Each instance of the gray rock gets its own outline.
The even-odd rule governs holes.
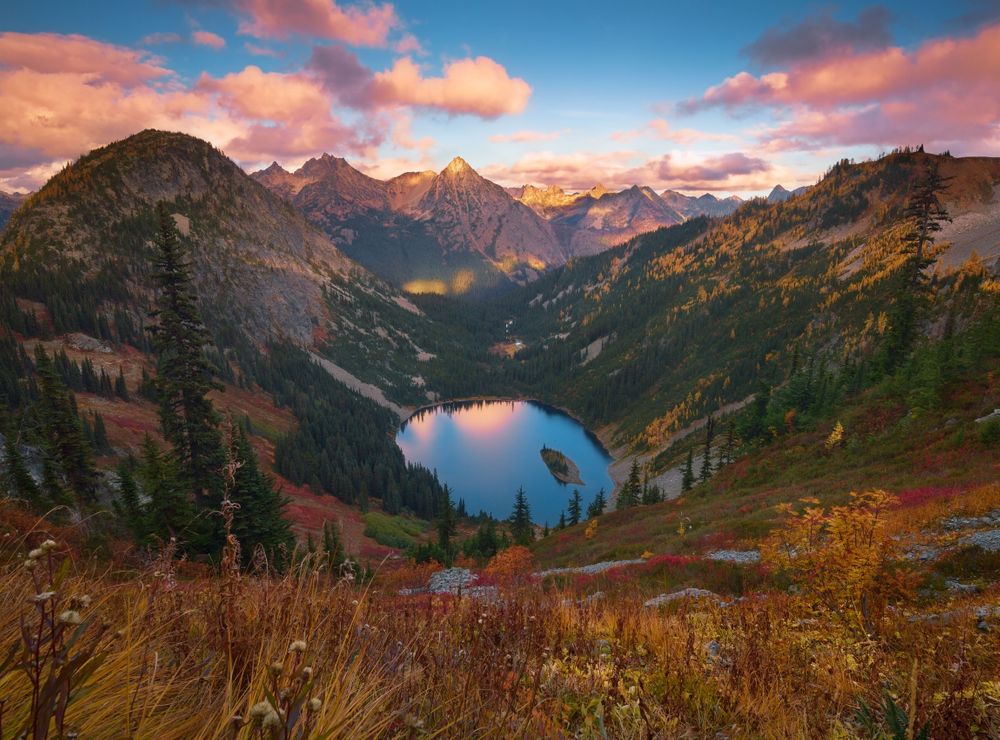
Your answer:
[[[648,600],[644,604],[645,607],[658,607],[675,601],[681,599],[689,599],[706,598],[721,602],[721,598],[715,593],[705,589],[701,589],[692,587],[689,587],[678,591],[667,594],[661,594]]]
[[[979,418],[975,419],[976,424],[986,423],[995,420],[1000,420],[1000,409],[994,409],[991,413]]]
[[[462,568],[451,568],[433,573],[428,582],[427,591],[433,593],[455,593],[472,585],[478,580],[478,576],[468,569]]]
[[[617,567],[641,564],[646,561],[639,559],[634,559],[610,561],[604,561],[584,566],[555,568],[542,571],[533,574],[539,578],[543,578],[554,575],[569,574],[584,574],[593,575]]]
[[[754,564],[759,563],[761,559],[761,555],[759,551],[755,550],[739,551],[741,550],[716,550],[705,555],[706,559],[715,561],[726,562],[741,564]]]
[[[945,585],[948,590],[959,593],[974,593],[979,590],[977,586],[973,584],[964,584],[954,579],[946,579]]]
[[[989,552],[995,552],[1000,551],[1000,529],[993,529],[976,532],[963,538],[961,542],[966,545],[972,545],[977,546]]]

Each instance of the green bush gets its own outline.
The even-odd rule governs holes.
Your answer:
[[[364,515],[365,526],[364,535],[373,539],[383,546],[401,549],[407,549],[417,544],[428,527],[426,522],[398,516],[393,516],[378,512],[369,512]]]

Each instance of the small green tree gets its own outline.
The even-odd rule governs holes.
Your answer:
[[[606,506],[606,493],[602,487],[595,496],[587,510],[588,519],[593,519],[600,516],[604,513]]]
[[[515,544],[528,546],[534,539],[534,533],[529,506],[524,489],[520,487],[515,496],[514,507],[509,522],[512,537]]]
[[[690,491],[693,487],[695,481],[695,477],[693,467],[694,465],[693,448],[690,448],[685,463],[682,476],[682,491],[685,492]]]
[[[568,522],[570,526],[578,524],[581,519],[582,513],[582,498],[579,489],[574,489],[568,505]]]
[[[637,457],[633,457],[629,475],[618,496],[616,503],[616,509],[621,510],[633,507],[639,503],[641,494],[641,481]]]
[[[715,422],[713,417],[709,415],[706,425],[706,438],[705,442],[701,468],[699,476],[701,482],[707,481],[711,475],[712,471],[711,454],[715,428]]]
[[[341,536],[339,522],[332,520],[325,520],[323,525],[322,540],[322,550],[328,570],[335,575],[340,573],[341,567],[346,561],[346,555]]]
[[[442,503],[437,523],[438,545],[446,557],[450,559],[453,551],[452,540],[457,530],[457,521],[449,487],[445,484],[441,495]]]

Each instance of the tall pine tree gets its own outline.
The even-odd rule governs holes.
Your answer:
[[[580,492],[578,489],[574,489],[568,507],[568,521],[569,525],[577,525],[581,519],[582,513],[582,500]]]
[[[509,522],[511,533],[515,543],[519,545],[529,545],[534,539],[534,532],[531,520],[530,509],[523,486],[517,490],[513,510]]]
[[[152,313],[155,323],[150,329],[157,358],[157,375],[155,383],[161,425],[164,436],[173,446],[173,454],[196,503],[211,510],[219,510],[224,492],[223,467],[227,459],[218,427],[219,417],[207,394],[220,386],[214,381],[211,368],[203,350],[209,339],[198,310],[189,268],[172,218],[162,203],[158,207],[159,230],[156,238],[155,279],[157,290],[156,310]],[[218,549],[223,542],[219,517],[211,517],[212,527],[205,533],[203,547],[210,551]]]

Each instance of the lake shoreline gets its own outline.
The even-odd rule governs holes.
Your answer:
[[[580,475],[580,471],[575,462],[563,453],[557,450],[543,447],[541,454],[542,459],[552,476],[561,483],[568,485],[575,485],[586,486]],[[565,472],[556,469],[546,456],[546,451],[557,458],[559,463],[565,467]]]

